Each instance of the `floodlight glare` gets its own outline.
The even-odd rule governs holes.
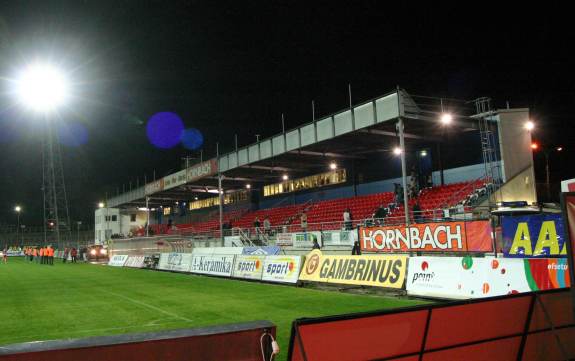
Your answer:
[[[98,205],[99,208],[104,208],[104,206],[105,206],[103,202],[100,202]]]
[[[246,188],[249,189],[251,188],[251,184],[246,184]]]
[[[284,174],[282,177],[283,180],[286,181],[290,178],[289,177],[287,174]]]
[[[445,125],[447,125],[451,123],[453,119],[453,116],[449,113],[443,113],[441,117],[441,123]]]
[[[559,152],[560,152],[564,149],[562,147],[558,147],[555,149]]]
[[[393,153],[396,155],[400,155],[402,153],[402,149],[400,147],[396,147],[393,149]]]
[[[535,150],[538,149],[539,145],[536,143],[532,143],[531,146],[531,148]]]
[[[529,131],[533,130],[535,125],[534,126],[534,122],[530,121],[527,121],[524,126],[525,129]]]
[[[337,164],[335,162],[331,162],[329,166],[331,170],[333,170],[337,169]]]
[[[69,85],[65,76],[60,70],[49,64],[32,64],[22,71],[16,82],[16,94],[20,102],[34,111],[43,113],[53,111],[64,103],[67,99],[69,95]]]
[[[16,206],[14,209],[16,213],[17,211],[17,213],[21,212],[21,207],[20,206]]]

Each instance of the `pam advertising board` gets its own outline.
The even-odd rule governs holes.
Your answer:
[[[553,258],[521,259],[499,258],[488,257],[484,258],[468,257],[413,257],[409,259],[409,269],[406,282],[406,289],[410,295],[459,299],[464,298],[479,298],[566,287],[570,287],[567,259]]]
[[[124,265],[128,258],[128,255],[113,255],[109,260],[108,265],[111,266],[120,267],[124,266]]]
[[[235,255],[194,255],[191,262],[190,272],[194,273],[230,277],[232,274],[234,262]]]
[[[322,231],[322,242],[323,246],[352,246],[357,239],[357,230],[343,230],[339,231]]]
[[[139,268],[143,268],[144,266],[145,256],[129,256],[127,260],[124,265],[124,267]]]
[[[559,214],[536,214],[538,215],[516,216],[506,216],[502,217],[502,227],[503,249],[505,257],[527,258],[532,257],[566,257],[567,251],[567,244],[565,241],[565,233],[562,216]]]
[[[291,233],[293,242],[293,248],[304,248],[311,249],[313,246],[313,240],[317,241],[320,246],[322,245],[321,240],[322,239],[321,232],[314,231],[314,232]]]
[[[292,283],[297,283],[302,262],[302,256],[277,256],[265,256],[264,262],[262,280],[271,282]]]
[[[381,255],[342,256],[330,255],[324,255],[320,250],[314,250],[307,255],[303,269],[300,274],[300,280],[329,283],[357,285],[371,286],[393,288],[402,288],[404,283],[407,265],[407,256]]]
[[[158,269],[171,271],[184,272],[189,272],[192,259],[192,253],[162,253],[159,260]]]
[[[439,251],[444,252],[448,251],[471,252],[492,252],[491,229],[489,221],[480,221],[462,222],[453,222],[427,223],[423,224],[371,227],[360,227],[359,233],[361,250],[369,252],[412,252],[419,251],[428,252]]]
[[[257,280],[261,280],[263,271],[264,261],[265,256],[251,255],[237,255],[235,261],[232,276],[238,278],[253,279]]]

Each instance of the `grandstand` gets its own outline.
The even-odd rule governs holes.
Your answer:
[[[263,219],[269,217],[273,231],[264,239],[267,244],[279,233],[302,231],[300,217],[306,212],[308,231],[341,229],[344,209],[350,209],[354,226],[372,221],[374,213],[381,205],[386,208],[385,224],[436,220],[443,217],[447,208],[450,215],[469,215],[498,201],[518,200],[535,201],[532,160],[529,148],[530,134],[523,131],[522,124],[528,117],[528,109],[491,110],[482,99],[471,106],[469,102],[414,96],[400,89],[391,93],[359,104],[282,133],[197,164],[107,200],[107,207],[96,211],[96,241],[102,244],[109,234],[146,236],[145,225],[149,225],[148,234],[221,239],[222,233],[260,239],[254,227],[254,221],[258,217],[263,228]],[[526,184],[520,192],[505,192],[505,182],[520,178]],[[448,109],[456,117],[449,127],[438,122],[442,109]],[[118,222],[102,222],[109,213],[118,213]],[[405,151],[397,153],[397,147],[403,140]],[[413,207],[417,202],[421,208],[417,215],[413,213]],[[396,193],[397,186],[404,191],[401,197]],[[405,132],[397,131],[400,122]],[[410,209],[406,218],[405,209],[406,203]],[[121,222],[129,218],[134,222]]]

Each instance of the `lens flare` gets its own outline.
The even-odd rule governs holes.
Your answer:
[[[153,115],[148,121],[146,129],[149,141],[156,147],[162,149],[169,149],[174,147],[180,143],[181,137],[184,130],[183,122],[177,114],[170,112],[160,112]]]

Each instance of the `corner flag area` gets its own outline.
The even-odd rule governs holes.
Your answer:
[[[0,319],[2,323],[0,335],[0,345],[43,340],[75,338],[104,335],[144,332],[232,323],[257,320],[270,320],[278,326],[278,341],[281,348],[280,359],[286,358],[292,321],[297,318],[386,309],[421,304],[421,301],[344,293],[233,280],[183,274],[85,264],[57,264],[53,266],[30,263],[15,257],[0,266],[0,282],[3,286],[0,301]]]

